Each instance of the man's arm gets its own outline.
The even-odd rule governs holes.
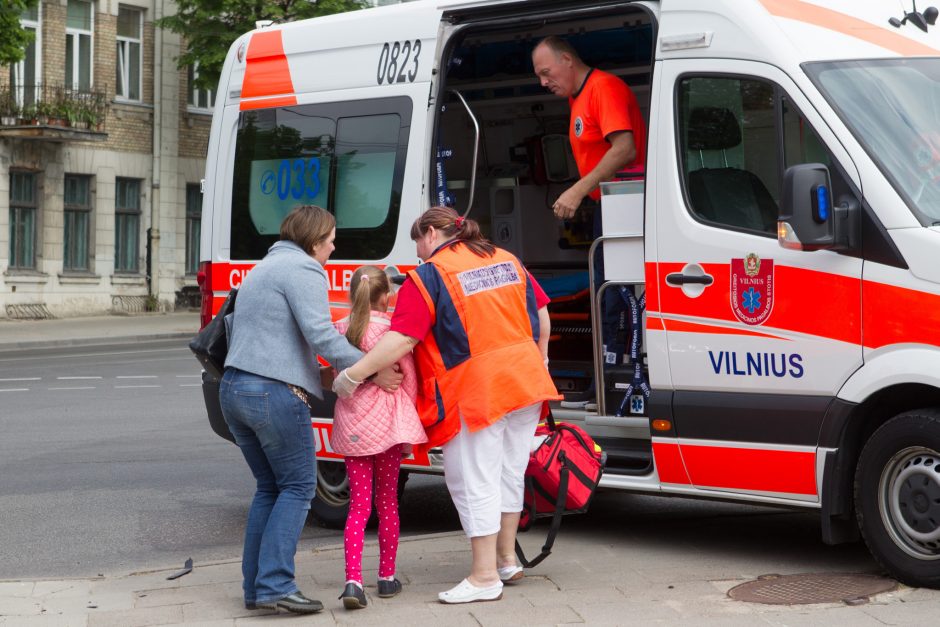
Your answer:
[[[538,309],[539,335],[538,346],[543,359],[547,365],[548,359],[548,352],[549,340],[551,332],[551,326],[550,317],[546,306]]]
[[[636,157],[636,150],[632,131],[619,131],[610,134],[607,138],[611,145],[596,167],[564,192],[553,205],[553,210],[557,218],[567,219],[573,216],[585,197],[602,182],[611,180],[616,173],[634,161]]]

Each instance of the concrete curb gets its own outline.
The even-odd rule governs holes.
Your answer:
[[[195,333],[180,333],[143,333],[138,335],[106,337],[72,338],[48,340],[37,340],[17,342],[0,343],[0,355],[23,350],[48,349],[66,347],[121,345],[152,341],[171,340],[187,340],[193,337]]]

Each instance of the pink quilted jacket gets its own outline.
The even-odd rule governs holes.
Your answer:
[[[412,354],[408,354],[398,362],[404,377],[400,388],[394,393],[385,392],[373,383],[363,383],[350,399],[337,399],[335,410],[331,442],[335,451],[346,456],[364,456],[380,453],[399,443],[419,444],[428,441],[414,403],[417,392],[417,378]],[[360,346],[365,351],[370,350],[389,329],[391,316],[387,313],[374,311]],[[348,319],[344,318],[333,324],[343,334],[348,327]]]

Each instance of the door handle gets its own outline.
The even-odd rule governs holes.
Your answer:
[[[671,285],[680,286],[690,284],[696,284],[706,286],[711,285],[714,281],[713,277],[709,275],[691,275],[679,273],[671,273],[666,276],[666,282]]]

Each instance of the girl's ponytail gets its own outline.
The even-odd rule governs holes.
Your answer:
[[[351,308],[346,336],[348,341],[355,346],[361,348],[361,343],[370,320],[372,307],[376,304],[383,295],[388,293],[390,289],[388,277],[382,270],[374,266],[366,265],[357,269],[351,278],[350,293]]]

